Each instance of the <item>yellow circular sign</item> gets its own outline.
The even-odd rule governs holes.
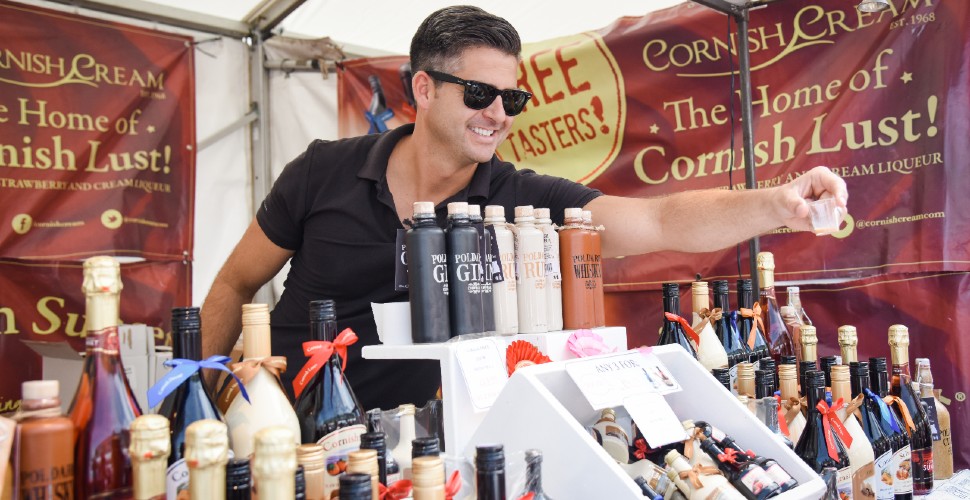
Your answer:
[[[22,214],[24,213],[14,216],[11,222],[11,225],[14,232],[21,235],[27,233],[31,229],[32,225],[32,217],[28,214]]]
[[[517,117],[508,137],[497,149],[498,157],[515,164],[519,168],[529,168],[541,173],[562,177],[586,184],[606,170],[619,153],[624,130],[626,106],[623,78],[618,64],[600,36],[590,32],[523,46],[523,59],[519,70],[518,87],[532,92],[533,97],[522,114]]]
[[[123,218],[121,213],[117,210],[113,209],[109,209],[102,213],[101,218],[101,222],[106,228],[111,229],[117,229],[121,226],[123,222]]]

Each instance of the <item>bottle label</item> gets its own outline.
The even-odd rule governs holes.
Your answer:
[[[921,399],[923,408],[926,413],[932,435],[932,440],[937,441],[941,440],[938,417],[936,406],[936,402],[934,397],[926,397]]]
[[[20,498],[27,499],[38,498],[71,499],[74,488],[74,469],[73,462],[69,464],[19,471],[19,478]],[[12,498],[18,498],[15,494]]]
[[[558,235],[550,230],[550,232],[543,232],[544,259],[545,265],[545,274],[547,278],[558,284],[562,279],[560,272],[559,254],[555,246],[552,238],[556,238],[556,243],[558,243]]]
[[[718,486],[705,497],[704,500],[732,500],[737,498],[737,493],[735,489],[726,483]]]
[[[406,229],[396,229],[396,247],[398,254],[395,263],[395,291],[406,291],[409,289],[408,280],[407,252],[406,239]]]
[[[852,498],[852,486],[853,480],[851,467],[847,466],[837,471],[837,489],[839,494],[839,498]]]
[[[349,452],[360,449],[360,435],[366,432],[366,426],[357,424],[339,429],[318,440],[318,444],[322,445],[324,450],[326,474],[324,478],[324,498],[331,498],[332,493],[339,490],[339,478],[346,470]]]
[[[870,462],[858,468],[852,476],[852,498],[862,499],[869,498],[874,498],[876,490],[874,482],[875,476],[875,466],[874,462]]]
[[[913,477],[924,485],[928,480],[932,484],[933,476],[933,461],[932,446],[927,448],[917,449],[913,450],[912,456],[913,464]]]
[[[167,500],[178,500],[180,493],[183,498],[187,498],[189,491],[189,471],[187,463],[184,459],[180,459],[167,468],[166,477],[166,496]]]
[[[893,455],[890,450],[875,459],[874,466],[874,476],[872,479],[872,489],[877,500],[893,500],[895,496],[894,487],[892,463]]]
[[[775,481],[779,485],[783,485],[789,482],[793,479],[777,462],[773,462],[765,469],[770,478]]]
[[[894,453],[892,462],[893,482],[894,492],[896,495],[907,494],[912,494],[913,490],[913,482],[911,473],[912,465],[912,452],[910,446],[907,445]]]
[[[744,487],[752,494],[756,496],[760,495],[762,491],[773,486],[777,488],[777,485],[767,474],[764,469],[758,466],[754,466],[749,468],[747,472],[740,476],[739,480]]]

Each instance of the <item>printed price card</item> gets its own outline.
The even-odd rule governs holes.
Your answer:
[[[629,397],[622,403],[651,448],[657,448],[672,443],[686,440],[688,436],[680,420],[665,400],[663,396],[658,393],[648,393],[640,395]]]
[[[455,349],[455,354],[468,390],[472,404],[478,411],[488,410],[492,405],[504,386],[508,379],[506,365],[502,352],[494,340],[485,338],[459,342]]]
[[[624,353],[606,356],[598,356],[567,362],[566,371],[595,410],[620,406],[626,398],[657,391],[645,369],[645,357],[635,350]]]

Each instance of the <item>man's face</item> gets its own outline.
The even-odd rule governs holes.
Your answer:
[[[468,164],[486,162],[492,157],[499,144],[506,138],[514,120],[505,114],[500,95],[485,109],[475,110],[466,107],[463,100],[464,85],[440,82],[435,92],[435,96],[428,110],[428,123],[432,136],[440,140],[441,146],[454,155],[457,161]],[[456,70],[449,73],[465,80],[472,80],[489,84],[499,89],[511,89],[516,87],[517,58],[491,48],[482,48],[465,49]],[[447,68],[441,68],[442,72],[449,72]]]

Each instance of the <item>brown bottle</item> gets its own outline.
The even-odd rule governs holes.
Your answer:
[[[939,436],[939,440],[933,441],[933,469],[934,479],[939,480],[948,479],[954,475],[950,415],[948,409],[940,402],[941,389],[935,389],[929,358],[916,358],[917,381],[919,385],[921,398],[933,397],[936,411]]]
[[[57,380],[27,381],[22,386],[23,399],[18,428],[19,439],[14,458],[18,498],[50,498],[69,499],[74,498],[74,424],[60,412],[59,385]]]
[[[605,304],[602,265],[601,236],[598,229],[593,225],[591,211],[586,210],[582,211],[583,225],[589,239],[593,259],[591,263],[595,285],[593,296],[594,310],[594,325],[597,327],[602,327],[606,325],[605,318]]]
[[[563,328],[567,330],[586,329],[595,327],[594,295],[596,283],[593,266],[594,250],[591,242],[582,226],[582,208],[566,208],[565,213],[565,226],[559,231],[560,245],[560,262],[562,278]]]

